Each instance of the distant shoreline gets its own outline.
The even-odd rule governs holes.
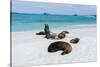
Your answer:
[[[51,15],[64,16],[92,16],[96,17],[98,15],[85,15],[73,14],[66,15],[62,14],[56,14],[46,13],[47,15]],[[40,14],[36,13],[22,13],[14,12],[10,12],[10,14],[18,14],[31,15],[46,15],[43,13]]]

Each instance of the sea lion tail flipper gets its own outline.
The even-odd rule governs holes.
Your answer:
[[[65,55],[65,52],[62,52],[61,55]]]
[[[68,54],[69,53],[68,49],[67,51],[64,51],[60,54],[63,55]]]
[[[72,50],[72,48],[68,49],[67,49],[62,52],[61,55],[69,54]]]

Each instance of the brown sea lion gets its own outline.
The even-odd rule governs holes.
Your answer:
[[[69,43],[62,41],[56,41],[58,42],[54,42],[50,44],[48,48],[48,52],[54,52],[62,50],[63,52],[60,54],[63,55],[70,53],[72,51],[72,47]]]
[[[75,38],[71,40],[70,39],[70,43],[77,44],[78,43],[80,39],[79,38]]]
[[[62,39],[66,37],[66,33],[70,33],[67,31],[62,31],[62,32],[58,34],[58,38]]]

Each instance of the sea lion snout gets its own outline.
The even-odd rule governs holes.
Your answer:
[[[56,52],[58,49],[54,47],[52,45],[48,47],[48,52]]]

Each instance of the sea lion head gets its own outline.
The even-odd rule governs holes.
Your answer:
[[[48,48],[48,52],[55,52],[59,50],[54,46],[56,45],[50,45]]]
[[[47,26],[49,25],[45,23],[44,25]]]

